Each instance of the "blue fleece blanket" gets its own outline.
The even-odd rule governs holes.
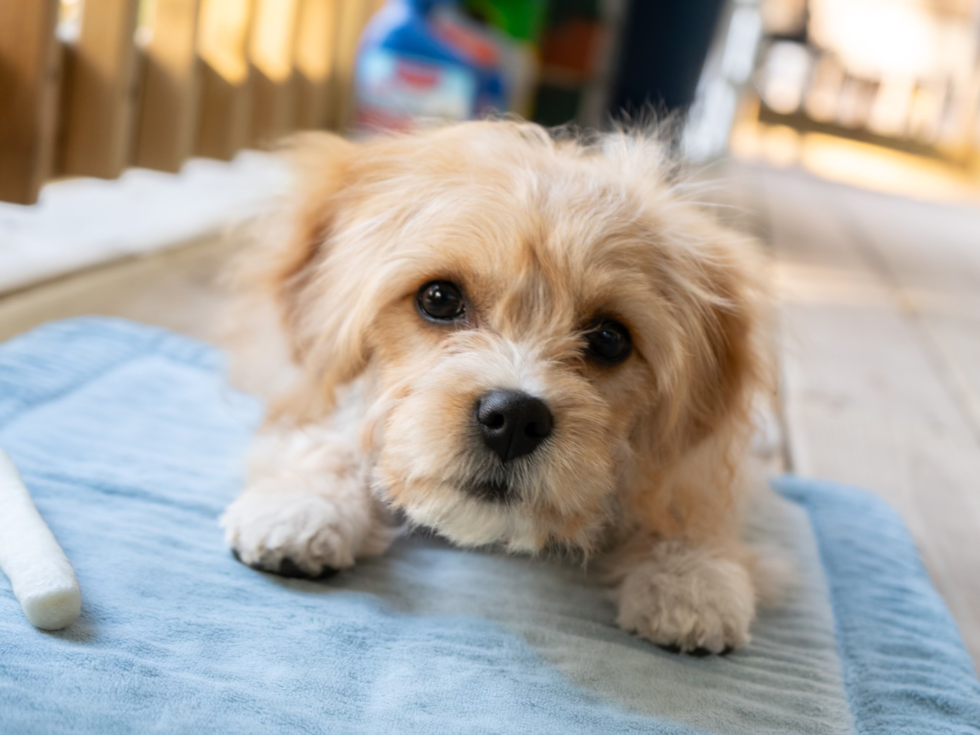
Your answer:
[[[783,479],[776,484],[781,495],[756,513],[753,532],[795,560],[799,579],[778,608],[760,614],[750,647],[720,659],[673,656],[616,629],[612,606],[580,567],[453,549],[429,538],[405,538],[390,554],[324,582],[292,581],[258,573],[235,562],[223,545],[216,518],[240,487],[242,455],[260,407],[223,385],[217,356],[206,346],[158,330],[117,321],[91,319],[52,324],[0,347],[0,443],[20,467],[40,510],[74,563],[83,593],[82,618],[58,634],[35,631],[24,618],[5,578],[0,575],[0,734],[38,733],[497,733],[830,734],[933,735],[980,732],[980,685],[954,624],[932,587],[902,523],[888,507],[865,492],[814,481]]]

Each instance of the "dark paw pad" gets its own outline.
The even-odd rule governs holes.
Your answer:
[[[684,653],[693,657],[702,658],[714,655],[709,649],[703,647],[699,647],[689,651],[682,651],[679,645],[658,645],[658,647],[667,652],[677,655]],[[728,646],[717,655],[722,656],[726,656],[732,652],[735,648]]]
[[[301,568],[289,557],[284,557],[279,564],[277,569],[260,563],[252,564],[248,564],[249,567],[259,571],[275,574],[286,578],[297,579],[305,579],[312,580],[329,578],[337,574],[338,570],[330,567],[324,567],[322,571],[318,574],[311,574],[305,571]],[[245,564],[236,550],[232,549],[232,555],[239,562]]]

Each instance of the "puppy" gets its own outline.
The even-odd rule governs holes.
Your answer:
[[[618,625],[658,644],[690,652],[723,652],[746,643],[757,604],[753,557],[740,542],[740,509],[749,484],[743,462],[752,430],[749,405],[770,382],[757,257],[753,243],[726,231],[671,191],[663,148],[653,136],[622,131],[585,141],[552,136],[536,125],[514,122],[474,122],[355,144],[326,134],[302,138],[293,146],[304,175],[298,191],[247,255],[237,277],[251,355],[242,359],[247,373],[272,356],[272,369],[262,380],[270,411],[254,442],[246,488],[222,518],[228,543],[242,562],[271,572],[315,577],[385,552],[395,536],[396,515],[467,547],[494,545],[518,553],[564,547],[598,559],[618,605]]]

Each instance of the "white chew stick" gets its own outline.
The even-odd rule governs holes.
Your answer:
[[[36,627],[47,630],[58,630],[66,627],[76,620],[80,613],[81,601],[80,590],[73,568],[52,533],[39,514],[16,468],[6,453],[0,450],[0,567],[10,580],[14,593],[21,605],[28,620]]]

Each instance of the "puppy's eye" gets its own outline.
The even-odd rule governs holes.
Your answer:
[[[433,320],[442,321],[453,321],[463,318],[465,311],[465,305],[461,291],[458,286],[451,282],[445,281],[433,281],[421,287],[417,295],[417,305],[423,315]]]
[[[600,320],[585,336],[587,343],[587,353],[595,362],[605,365],[615,365],[624,362],[631,353],[632,343],[630,333],[625,326],[613,320]]]

